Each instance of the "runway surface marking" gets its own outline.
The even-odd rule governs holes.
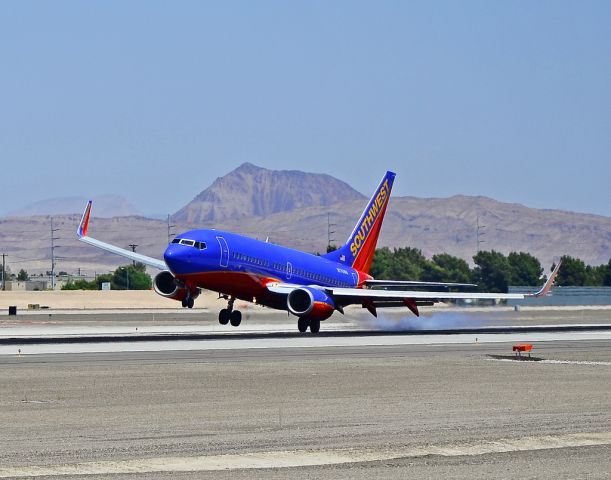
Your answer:
[[[525,359],[521,359],[518,357],[514,359],[506,358],[492,358],[488,360],[493,361],[503,362],[524,363],[552,364],[585,365],[607,366],[611,366],[611,362],[601,361],[582,361],[560,360],[549,359],[541,360],[530,360],[527,356]]]
[[[96,475],[173,472],[188,472],[299,467],[356,463],[420,457],[430,455],[447,457],[484,455],[488,454],[608,445],[611,445],[611,432],[601,432],[502,439],[493,441],[440,446],[411,447],[384,449],[347,449],[276,451],[236,454],[187,457],[163,457],[113,461],[102,461],[43,466],[0,467],[0,478],[19,477],[26,478],[46,476]]]
[[[64,344],[5,345],[0,345],[0,355],[23,355],[65,353],[97,353],[203,350],[277,349],[288,348],[352,347],[363,346],[427,345],[458,344],[474,344],[518,342],[578,341],[611,340],[611,331],[580,331],[576,332],[545,332],[498,334],[411,335],[403,336],[398,335],[362,337],[322,337],[311,335],[306,335],[289,338],[242,338],[238,339],[222,338],[211,340],[187,340],[139,342]]]
[[[4,322],[0,324],[0,338],[21,337],[43,338],[47,336],[58,337],[73,337],[118,336],[135,336],[143,334],[163,334],[174,335],[183,334],[204,335],[209,334],[230,335],[234,333],[245,334],[268,333],[296,333],[295,324],[262,323],[246,325],[237,330],[232,329],[219,325],[183,325],[177,324],[165,325],[61,325],[51,322],[44,323],[16,321],[12,323]],[[409,328],[401,328],[399,323],[387,322],[387,329],[382,328],[374,322],[329,322],[324,324],[324,332],[361,333],[365,330],[372,330],[377,334],[386,332],[393,333],[401,332],[410,333],[432,330],[446,330],[441,323],[431,325],[424,322]],[[474,328],[495,329],[545,328],[551,330],[556,329],[564,329],[572,327],[576,330],[587,330],[587,327],[606,327],[611,328],[609,322],[592,324],[585,323],[557,324],[525,325],[482,325],[476,326],[462,325],[447,325],[449,330]]]

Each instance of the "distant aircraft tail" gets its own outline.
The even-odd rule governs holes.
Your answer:
[[[325,258],[345,264],[357,270],[368,273],[370,269],[379,235],[386,210],[395,176],[395,172],[387,171],[384,177],[374,193],[347,241],[341,248],[337,250],[324,255]]]

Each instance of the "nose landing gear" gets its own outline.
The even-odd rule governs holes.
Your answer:
[[[237,327],[240,325],[242,318],[242,313],[238,310],[234,310],[233,305],[236,297],[231,297],[228,302],[228,308],[220,310],[219,315],[219,323],[222,325],[226,325],[230,322],[232,326]]]

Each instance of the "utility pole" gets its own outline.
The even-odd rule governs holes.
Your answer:
[[[54,233],[60,229],[58,228],[53,229],[53,217],[51,217],[51,282],[52,290],[55,290],[55,254],[54,252],[57,247],[54,243],[55,240],[59,239],[59,237],[54,237]]]
[[[328,240],[327,247],[327,251],[328,253],[333,242],[335,242],[335,240],[332,236],[332,234],[337,233],[331,228],[336,226],[336,224],[332,224],[330,221],[330,213],[328,213],[328,219],[327,234]]]
[[[175,234],[170,230],[177,225],[174,225],[170,224],[170,214],[168,214],[167,217],[167,231],[168,245],[171,241],[171,237]]]
[[[137,244],[129,244],[129,246],[135,254],[136,248],[139,245]],[[133,261],[133,265],[134,267],[136,263],[134,259]]]
[[[476,230],[476,239],[477,245],[476,252],[479,253],[480,249],[480,244],[485,242],[486,241],[480,238],[486,234],[486,232],[482,230],[487,227],[479,224],[479,215],[477,216],[476,225],[477,225]]]
[[[3,253],[2,256],[2,291],[5,291],[5,257],[9,256],[8,255]]]

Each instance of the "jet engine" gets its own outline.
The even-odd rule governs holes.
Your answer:
[[[332,298],[327,295],[324,291],[315,288],[303,287],[291,291],[287,297],[287,306],[289,311],[293,314],[299,317],[318,320],[324,320],[330,317],[335,309],[335,304]]]
[[[162,271],[156,275],[153,282],[154,289],[156,293],[164,297],[182,301],[189,297],[195,299],[199,294],[199,289],[193,291],[179,281],[177,281],[173,274],[169,271]]]

